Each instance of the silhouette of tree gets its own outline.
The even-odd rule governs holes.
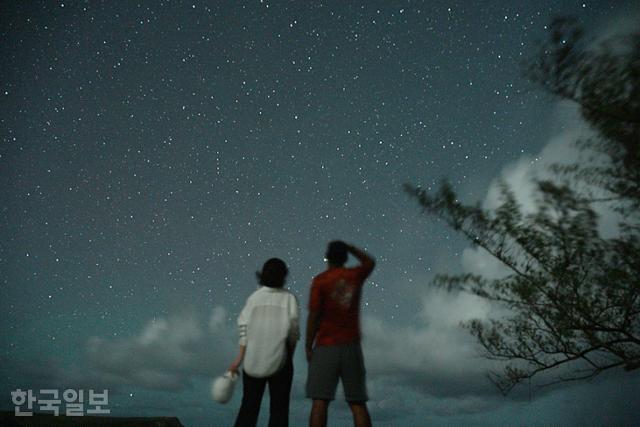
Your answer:
[[[491,379],[505,395],[520,382],[545,372],[545,384],[590,378],[608,369],[622,367],[630,372],[640,366],[640,33],[611,37],[598,43],[587,43],[580,26],[571,18],[558,18],[550,25],[549,38],[528,64],[526,72],[529,78],[560,99],[571,100],[579,106],[581,115],[594,131],[595,136],[576,141],[577,147],[592,160],[552,166],[555,180],[537,181],[535,213],[525,215],[509,185],[500,186],[501,204],[495,211],[462,204],[446,181],[434,194],[407,183],[404,190],[417,200],[425,213],[439,217],[472,242],[503,263],[510,273],[499,279],[488,279],[475,274],[438,276],[434,283],[468,291],[509,308],[503,317],[469,322],[465,325],[484,348],[487,357],[505,362],[500,370],[488,374]],[[605,202],[620,217],[619,232],[613,238],[600,235],[594,206]],[[546,375],[549,371],[555,374],[551,380]]]

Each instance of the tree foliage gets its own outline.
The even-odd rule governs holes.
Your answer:
[[[489,374],[492,381],[505,393],[524,380],[547,372],[555,376],[546,383],[590,378],[608,369],[620,367],[632,372],[640,365],[640,33],[609,38],[596,44],[586,42],[581,28],[569,18],[554,20],[548,38],[526,68],[529,78],[557,97],[575,102],[596,136],[575,141],[581,152],[590,155],[591,161],[553,166],[555,179],[537,182],[537,210],[531,214],[524,213],[512,190],[504,183],[501,188],[501,204],[495,211],[462,204],[446,182],[433,194],[407,183],[404,190],[417,201],[426,213],[440,218],[505,265],[510,273],[499,279],[491,279],[472,274],[437,277],[436,282],[469,291],[508,308],[505,316],[488,320],[474,320],[465,325],[486,351],[487,357],[505,362],[501,370]],[[594,205],[604,203],[620,217],[619,232],[613,237],[603,237],[599,231]]]

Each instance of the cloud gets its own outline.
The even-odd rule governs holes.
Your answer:
[[[429,288],[422,297],[421,306],[415,325],[403,326],[391,325],[378,318],[366,317],[363,323],[365,337],[363,345],[368,374],[373,382],[373,396],[379,396],[372,402],[379,412],[399,407],[398,399],[404,399],[408,391],[423,397],[428,397],[436,412],[442,412],[445,407],[457,411],[469,412],[482,411],[494,405],[493,401],[497,396],[497,389],[486,379],[486,372],[491,366],[491,362],[481,357],[478,346],[468,331],[460,327],[460,323],[475,318],[486,318],[491,308],[487,302],[474,295],[466,293],[454,293],[438,288]],[[390,388],[398,389],[398,393],[378,392]]]
[[[129,338],[109,339],[98,337],[91,337],[87,344],[87,352],[89,363],[101,379],[109,383],[131,385],[152,389],[171,391],[178,391],[189,387],[191,377],[196,376],[213,377],[220,374],[232,357],[235,341],[235,328],[227,323],[226,309],[215,306],[210,316],[207,329],[203,326],[205,322],[192,312],[180,312],[172,315],[151,320],[137,335]]]
[[[536,181],[555,178],[549,169],[550,165],[555,163],[564,164],[574,161],[579,155],[578,150],[573,146],[573,142],[578,138],[587,136],[587,131],[583,124],[575,121],[576,108],[568,105],[558,106],[558,114],[575,124],[570,130],[565,130],[551,139],[541,152],[534,156],[525,155],[516,161],[505,166],[498,176],[491,183],[482,204],[483,209],[494,210],[502,203],[500,186],[504,182],[511,190],[524,215],[534,213],[537,209],[536,195],[537,191]],[[462,252],[461,261],[464,272],[478,274],[488,279],[495,279],[503,277],[512,272],[506,266],[480,247],[467,247]]]
[[[374,390],[397,390],[392,393],[383,391],[381,398],[372,402],[380,416],[399,416],[403,413],[424,412],[440,416],[459,414],[470,414],[494,410],[507,402],[526,397],[526,391],[518,388],[512,391],[508,400],[503,399],[485,376],[489,370],[499,368],[498,362],[491,362],[481,357],[481,350],[473,337],[460,326],[460,322],[476,318],[483,320],[503,314],[502,310],[475,296],[463,293],[448,293],[444,290],[427,287],[421,298],[421,309],[414,326],[391,325],[378,318],[370,317],[365,319],[364,326],[366,332],[365,355]],[[537,211],[537,180],[558,179],[548,168],[553,164],[565,164],[581,161],[585,155],[574,144],[577,139],[593,137],[593,132],[583,120],[576,105],[568,102],[558,102],[554,116],[558,122],[556,133],[538,153],[524,156],[504,167],[488,188],[481,206],[490,210],[500,206],[500,183],[504,181],[510,188],[525,215]],[[490,279],[500,278],[510,273],[508,268],[480,247],[467,247],[462,252],[460,260],[463,271],[481,275]],[[601,233],[606,237],[617,234],[617,216],[607,205],[596,205],[595,209],[599,216]],[[549,394],[550,390],[545,389],[544,393],[538,391],[538,397]],[[565,387],[556,387],[555,392]]]
[[[583,120],[578,107],[573,103],[561,100],[556,107],[554,116],[558,122],[560,129],[536,155],[525,155],[504,167],[498,176],[492,181],[482,202],[483,209],[494,210],[501,204],[500,183],[506,183],[513,193],[524,215],[536,213],[538,204],[538,194],[536,182],[540,180],[552,180],[558,183],[560,178],[550,170],[550,165],[586,162],[587,157],[601,165],[609,160],[602,154],[581,151],[574,145],[577,140],[596,137],[591,128]],[[506,267],[480,247],[468,247],[463,250],[461,262],[464,272],[472,272],[490,279],[500,278],[511,272]],[[605,239],[619,234],[620,216],[607,203],[596,203],[592,206],[598,217],[598,230]],[[604,196],[601,190],[582,183],[573,182],[572,185],[580,191],[588,191],[596,197]]]
[[[225,334],[228,330],[228,325],[227,321],[229,317],[227,310],[221,306],[217,306],[213,308],[209,321],[209,329],[211,333],[216,334]]]
[[[429,287],[423,296],[421,312],[414,326],[392,326],[379,319],[367,318],[364,324],[367,336],[365,343],[365,355],[373,380],[374,389],[396,391],[383,393],[383,397],[373,402],[375,410],[390,417],[399,416],[404,413],[420,412],[443,416],[474,413],[495,410],[507,401],[496,396],[495,389],[486,379],[485,373],[496,365],[482,358],[474,338],[459,327],[459,322],[473,318],[488,319],[501,311],[475,296],[457,293],[447,294]],[[539,180],[559,180],[550,169],[551,164],[566,164],[585,161],[587,154],[600,164],[608,160],[598,154],[581,152],[575,145],[576,140],[594,137],[594,132],[582,118],[578,106],[562,100],[555,107],[554,135],[538,153],[526,155],[505,166],[491,183],[481,204],[485,209],[492,210],[501,205],[500,184],[505,182],[512,191],[523,212],[528,215],[537,211],[537,182]],[[463,250],[460,260],[463,272],[471,272],[492,279],[503,277],[511,271],[480,247],[468,247]],[[617,235],[619,217],[608,205],[600,203],[593,206],[599,218],[599,231],[604,238]],[[566,394],[571,385],[566,384],[553,388],[553,394]],[[525,391],[517,388],[509,395],[510,400],[524,397]],[[638,20],[626,20],[627,27],[638,28]],[[537,390],[536,397],[549,396],[550,389],[545,389],[544,394]]]
[[[548,169],[553,164],[567,164],[572,163],[580,159],[581,153],[574,145],[575,141],[581,138],[588,138],[594,136],[587,124],[581,120],[577,106],[571,103],[563,101],[557,105],[555,115],[564,125],[562,130],[549,140],[540,152],[534,155],[524,155],[514,162],[507,164],[496,178],[491,182],[482,205],[485,209],[496,209],[501,203],[499,186],[501,181],[507,184],[514,194],[524,213],[528,214],[536,211],[536,180],[552,179],[557,180],[557,176]]]
[[[487,378],[487,372],[499,368],[499,362],[489,360],[483,357],[480,346],[467,330],[461,327],[461,323],[473,319],[486,319],[498,312],[489,302],[474,295],[460,292],[449,292],[441,288],[425,286],[413,325],[392,324],[378,317],[366,316],[363,320],[363,349],[367,373],[371,412],[374,419],[386,425],[421,425],[427,422],[445,426],[454,423],[467,424],[479,414],[500,411],[518,401],[525,401],[528,397],[528,389],[515,389],[505,398]],[[550,393],[551,389],[537,390],[536,398]]]
[[[621,13],[615,15],[603,22],[598,32],[598,35],[595,41],[596,44],[602,41],[607,40],[613,37],[624,36],[640,30],[640,7],[637,2],[624,6],[623,6],[625,10]]]

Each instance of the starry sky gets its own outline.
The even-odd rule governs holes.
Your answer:
[[[532,56],[553,17],[572,14],[595,37],[629,25],[629,16],[640,16],[632,1],[327,1],[4,2],[1,7],[0,152],[1,205],[0,228],[0,319],[0,380],[3,409],[13,410],[9,392],[18,388],[109,388],[112,416],[177,416],[187,426],[230,425],[239,405],[239,393],[224,407],[209,398],[209,381],[226,370],[236,351],[235,320],[248,295],[256,288],[255,271],[271,256],[281,257],[291,268],[287,286],[299,297],[304,322],[310,279],[324,268],[324,245],[336,237],[365,248],[379,261],[363,295],[364,342],[374,423],[381,425],[491,425],[516,419],[527,426],[565,421],[567,425],[632,424],[639,405],[628,401],[629,390],[640,391],[638,379],[615,373],[589,383],[498,396],[484,376],[486,366],[472,340],[456,325],[467,316],[486,317],[492,308],[468,296],[445,294],[428,286],[434,273],[468,271],[476,259],[463,240],[440,222],[425,217],[401,189],[405,181],[431,188],[447,177],[465,201],[483,201],[497,177],[539,161],[581,127],[575,110],[550,98],[523,77],[523,61]],[[295,426],[306,422],[309,403],[303,397],[306,363],[297,352],[291,418]],[[343,402],[333,404],[330,425],[349,425],[351,419]],[[607,395],[607,409],[593,409]]]

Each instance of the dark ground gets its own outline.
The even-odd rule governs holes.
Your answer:
[[[42,414],[34,413],[33,416],[20,417],[16,417],[13,411],[0,411],[0,426],[5,427],[74,427],[97,426],[116,427],[183,427],[178,418],[172,417],[114,417],[92,416],[55,416],[52,414]]]

